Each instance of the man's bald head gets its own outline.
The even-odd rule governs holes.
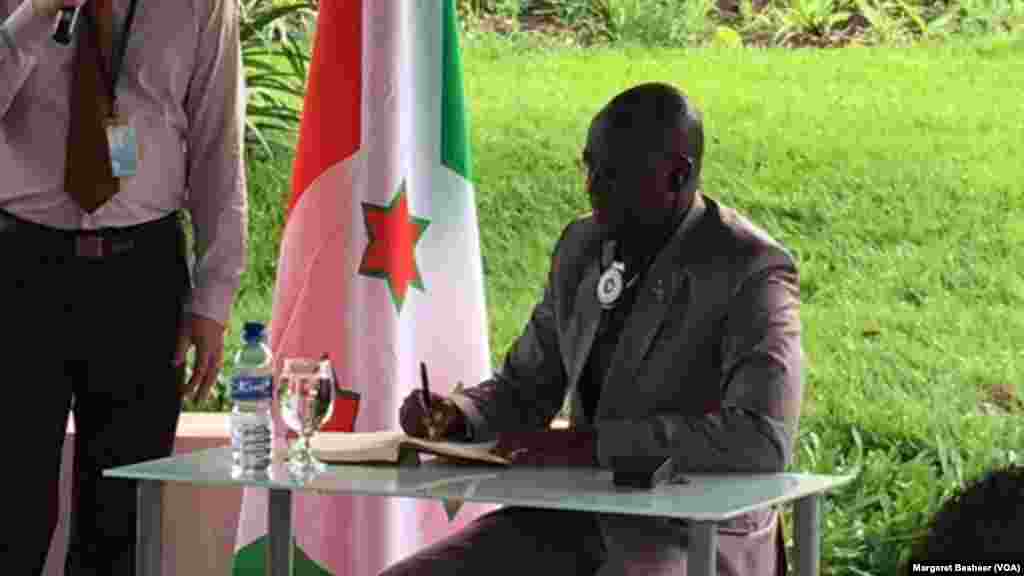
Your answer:
[[[591,124],[583,156],[587,171],[587,185],[596,220],[603,228],[606,236],[643,249],[650,236],[675,223],[690,205],[699,183],[704,144],[701,115],[678,89],[664,83],[648,83],[633,87],[615,96],[595,117]]]
[[[591,124],[584,160],[613,168],[628,163],[634,166],[639,162],[650,162],[660,158],[686,156],[692,160],[697,179],[703,155],[704,141],[702,118],[700,113],[676,87],[662,83],[646,83],[631,88],[615,96],[595,117]]]

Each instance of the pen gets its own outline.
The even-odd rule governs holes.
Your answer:
[[[421,374],[421,400],[429,421],[433,421],[433,414],[431,396],[430,392],[426,366],[424,362],[420,362]]]

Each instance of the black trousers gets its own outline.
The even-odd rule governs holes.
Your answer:
[[[62,450],[69,411],[74,410],[75,435],[71,529],[65,575],[134,575],[136,482],[102,477],[103,469],[171,455],[182,399],[183,367],[173,367],[173,356],[189,282],[183,230],[176,216],[107,234],[102,242],[83,243],[72,235],[18,220],[0,212],[0,296],[5,330],[2,381],[6,412],[0,419],[0,435],[6,449],[3,495],[9,504],[1,521],[4,573],[29,576],[42,573],[59,513],[59,481]]]

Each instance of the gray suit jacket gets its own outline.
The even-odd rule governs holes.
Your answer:
[[[782,472],[790,461],[800,413],[803,382],[798,270],[793,258],[780,244],[736,212],[699,193],[684,222],[642,280],[634,307],[624,326],[601,391],[595,420],[600,465],[607,466],[614,455],[670,455],[682,472]],[[568,225],[557,242],[546,288],[524,330],[509,351],[500,370],[491,379],[452,397],[467,415],[474,440],[492,439],[500,432],[548,427],[569,394],[572,425],[585,425],[579,383],[602,313],[596,297],[602,247],[592,217],[584,217]],[[686,526],[680,521],[601,514],[599,520],[611,556],[622,566],[644,564],[643,573],[684,573],[675,568],[665,571],[653,566],[678,566],[685,556]],[[776,511],[748,514],[720,528],[719,565],[722,574],[767,574],[775,572],[778,535]]]

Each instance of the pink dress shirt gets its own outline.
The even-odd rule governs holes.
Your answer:
[[[30,0],[0,0],[0,208],[24,219],[63,229],[93,229],[128,225],[153,220],[183,208],[188,212],[195,236],[194,287],[187,306],[189,311],[226,324],[245,264],[247,237],[247,204],[244,159],[245,92],[236,3],[230,0],[138,0],[118,88],[118,111],[134,125],[141,150],[137,175],[122,181],[120,192],[92,214],[84,213],[63,188],[73,45],[62,46],[51,39],[55,20],[37,15]],[[121,35],[130,0],[113,0],[116,35]]]

